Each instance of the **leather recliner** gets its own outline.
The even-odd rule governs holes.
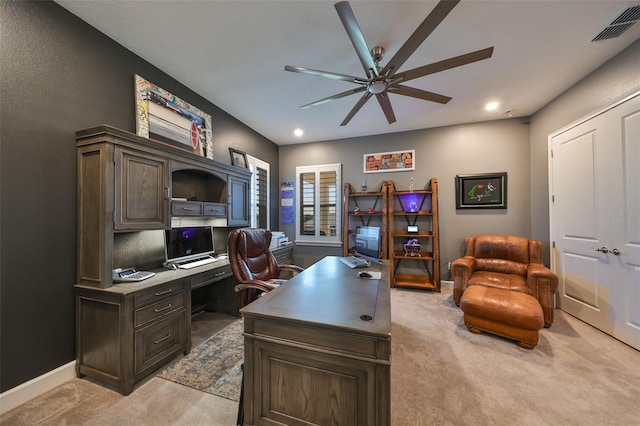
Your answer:
[[[557,289],[558,281],[557,276],[541,262],[541,242],[516,236],[498,235],[484,235],[475,237],[466,237],[465,242],[466,249],[465,256],[453,262],[451,268],[454,279],[453,295],[455,304],[459,306],[462,295],[469,286],[478,285],[494,288],[525,293],[535,297],[542,307],[544,319],[544,327],[550,327],[554,320],[554,294]]]

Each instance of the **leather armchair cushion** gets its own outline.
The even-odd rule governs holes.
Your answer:
[[[529,240],[521,237],[504,235],[483,235],[475,238],[471,252],[467,254],[477,258],[505,259],[522,264],[526,264],[530,263],[529,248]]]
[[[471,286],[463,294],[460,301],[460,308],[465,314],[475,317],[489,319],[495,323],[494,329],[487,331],[502,335],[498,322],[513,327],[530,330],[539,330],[543,328],[544,320],[542,308],[536,298],[530,295],[517,292],[481,286]]]
[[[501,273],[485,271],[476,271],[468,280],[467,286],[479,285],[489,287],[520,292],[528,294],[532,294],[527,284],[526,276],[507,273]]]

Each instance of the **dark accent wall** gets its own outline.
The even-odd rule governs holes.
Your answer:
[[[2,392],[67,363],[75,359],[74,323],[75,319],[73,290],[76,264],[76,162],[75,131],[106,123],[135,133],[134,98],[134,74],[139,74],[213,116],[214,157],[221,162],[230,163],[228,147],[232,146],[271,163],[272,193],[278,194],[278,147],[274,144],[157,68],[135,55],[53,2],[4,1],[0,2],[0,166],[0,300],[1,305],[0,386]],[[277,227],[277,202],[272,202],[273,227]]]

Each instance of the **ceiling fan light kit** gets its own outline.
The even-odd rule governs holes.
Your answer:
[[[398,71],[405,62],[461,0],[441,0],[436,6],[383,68],[379,64],[386,50],[380,46],[369,49],[348,1],[342,1],[335,4],[335,8],[363,66],[365,78],[295,66],[286,65],[284,70],[288,71],[354,83],[361,86],[302,106],[304,108],[320,105],[350,95],[363,92],[362,96],[340,125],[345,126],[373,95],[375,96],[389,124],[395,123],[396,119],[388,94],[391,93],[443,104],[447,103],[452,99],[447,96],[404,85],[407,81],[485,59],[491,58],[494,47],[487,48],[416,68],[399,73]]]

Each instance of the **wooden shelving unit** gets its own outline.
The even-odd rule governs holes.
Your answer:
[[[392,181],[383,181],[378,189],[371,191],[356,191],[350,183],[345,183],[343,195],[344,196],[343,203],[344,216],[343,221],[343,256],[350,255],[350,248],[354,243],[353,239],[355,235],[356,226],[379,226],[381,230],[382,245],[381,258],[385,259],[388,257],[387,252],[388,243],[387,238],[388,216],[388,189]]]
[[[437,178],[431,178],[424,189],[409,191],[398,191],[392,183],[388,186],[389,209],[388,207],[389,246],[388,250],[390,262],[390,287],[406,287],[422,289],[428,289],[440,292],[439,238],[438,233],[438,211]],[[412,252],[405,250],[405,245],[410,238],[416,238],[421,246],[419,252]],[[418,226],[418,232],[408,232],[408,226]]]

